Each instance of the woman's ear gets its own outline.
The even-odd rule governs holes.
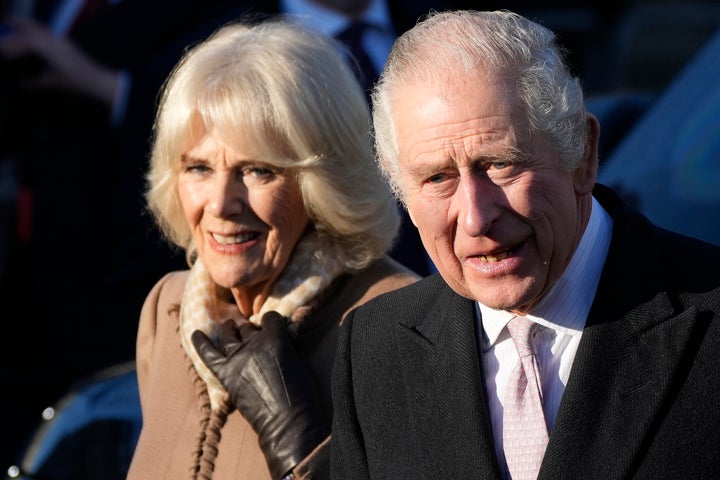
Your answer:
[[[586,139],[584,153],[578,168],[573,172],[574,186],[576,194],[583,195],[591,193],[596,182],[599,163],[599,156],[598,151],[600,130],[600,126],[597,118],[593,115],[587,112],[586,117]]]

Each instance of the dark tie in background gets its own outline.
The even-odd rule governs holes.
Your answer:
[[[334,38],[344,44],[352,57],[349,62],[365,93],[367,101],[371,103],[370,97],[374,83],[379,73],[367,52],[363,43],[364,34],[376,27],[363,21],[353,21]],[[401,214],[401,226],[394,246],[389,253],[391,257],[423,276],[430,274],[434,269],[430,265],[418,233],[411,221],[406,211],[399,203],[398,208]]]
[[[361,21],[353,21],[346,28],[336,35],[337,40],[343,43],[347,48],[352,57],[349,62],[365,93],[369,97],[373,84],[378,73],[363,44],[363,37],[371,26],[365,22]]]

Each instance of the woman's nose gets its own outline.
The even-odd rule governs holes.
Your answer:
[[[208,196],[207,208],[214,216],[222,218],[229,217],[241,213],[246,203],[246,189],[243,183],[235,178],[233,174],[218,175],[212,184]]]

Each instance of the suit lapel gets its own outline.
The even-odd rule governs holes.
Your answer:
[[[654,423],[660,420],[665,405],[673,394],[673,383],[683,359],[693,353],[692,333],[697,324],[697,313],[695,309],[684,310],[674,307],[679,304],[657,284],[654,273],[662,260],[655,252],[650,223],[621,207],[618,201],[603,194],[601,202],[614,218],[613,238],[594,303],[589,315],[545,455],[539,478],[624,478],[632,475],[634,461],[652,439]]]
[[[413,360],[402,365],[403,371],[400,377],[408,380],[405,390],[414,392],[410,405],[410,418],[414,419],[413,430],[418,433],[415,437],[417,451],[423,453],[417,461],[425,463],[421,470],[430,476],[434,471],[443,478],[499,478],[482,379],[476,337],[474,308],[472,302],[457,295],[442,282],[437,282],[432,291],[438,293],[437,300],[418,321],[398,323],[397,344],[403,357]]]
[[[692,330],[696,323],[696,310],[689,310],[673,316],[667,297],[661,295],[623,318],[588,326],[584,332],[546,453],[541,478],[561,478],[576,476],[584,478],[624,478],[631,473],[633,461],[652,436],[653,423],[662,412],[664,404],[672,394],[672,381],[680,363],[687,351]]]

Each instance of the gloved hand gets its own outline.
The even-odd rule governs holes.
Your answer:
[[[226,321],[220,328],[218,349],[202,331],[196,331],[191,335],[194,347],[205,364],[217,377],[228,392],[236,408],[251,425],[258,436],[259,444],[274,479],[280,479],[314,450],[329,434],[329,425],[322,421],[313,381],[307,368],[295,351],[286,327],[286,319],[276,312],[269,312],[263,316],[261,329],[249,323],[238,328],[233,321]]]

